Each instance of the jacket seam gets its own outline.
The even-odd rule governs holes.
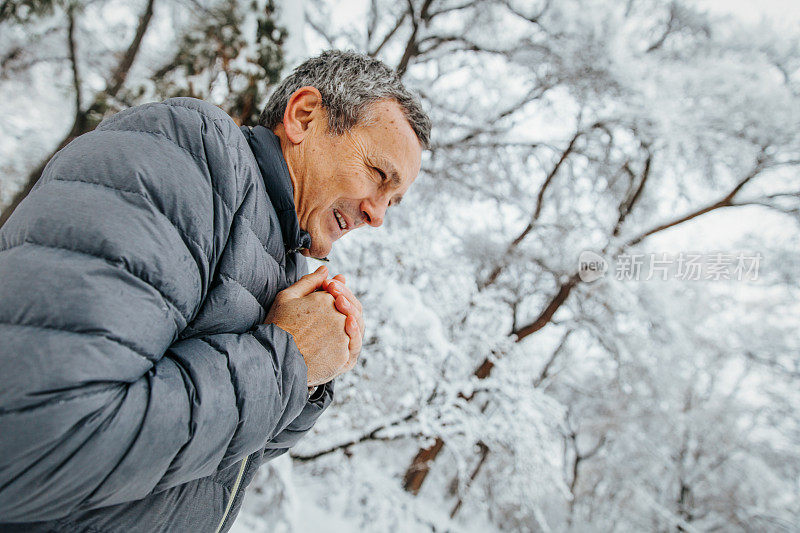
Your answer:
[[[130,269],[124,266],[124,261],[115,262],[114,260],[100,254],[72,247],[60,246],[53,244],[37,242],[27,238],[23,242],[11,246],[1,251],[5,251],[20,247],[26,244],[51,249],[56,249],[97,258],[102,260],[112,266],[128,273],[154,289],[161,297],[168,304],[182,317],[185,323],[188,319],[173,300],[165,294],[162,290],[152,283]]]
[[[117,344],[125,348],[138,355],[152,364],[159,360],[151,357],[143,350],[128,342],[114,336],[106,334],[102,334],[72,330],[65,327],[48,326],[18,323],[0,319],[0,325],[6,325],[16,327],[24,327],[28,328],[61,331],[78,335],[85,335],[104,338]]]
[[[199,108],[193,107],[177,102],[173,99],[169,99],[165,101],[148,103],[143,106],[156,107],[161,106],[184,109],[197,114],[211,121],[219,133],[225,138],[230,138],[219,126],[218,122],[229,122],[235,125],[232,119],[224,117],[216,117],[209,114]],[[136,108],[130,108],[105,119],[102,123],[96,130],[105,131],[107,126],[114,124],[125,118],[131,113],[125,111],[132,111]],[[227,143],[222,143],[226,148],[234,148]],[[236,147],[238,151],[243,151],[242,146]],[[195,99],[199,102],[203,102],[199,99]]]
[[[208,161],[198,156],[185,147],[182,146],[162,132],[130,128],[123,129],[103,129],[102,132],[137,133],[141,134],[152,135],[167,141],[188,155],[193,159],[204,175],[208,175],[211,189],[220,199],[220,200],[229,213],[233,213],[234,209],[225,200],[225,198],[215,185],[215,181],[211,176]],[[228,147],[226,144],[222,146]],[[101,131],[95,130],[99,133]]]
[[[181,445],[180,448],[171,459],[168,467],[157,483],[156,486],[163,481],[169,471],[183,455],[184,451],[192,442],[195,436],[195,426],[193,423],[195,411],[194,404],[191,400],[189,386],[193,388],[195,392],[197,388],[191,379],[191,375],[182,363],[179,357],[167,355],[171,352],[175,354],[170,346],[165,353],[165,357],[169,358],[178,368],[188,401],[189,408],[189,412],[186,442]],[[148,401],[148,409],[149,407],[149,399]]]
[[[244,215],[240,215],[240,218],[244,220],[246,223],[247,228],[261,245],[265,253],[276,261],[276,264],[281,259],[278,257],[276,258],[269,250],[265,242],[261,240],[261,238],[258,234],[254,229],[251,220]]]
[[[0,409],[0,416],[4,416],[12,414],[19,414],[34,410],[43,408],[56,403],[60,403],[69,402],[78,399],[101,394],[111,391],[118,388],[123,385],[123,381],[115,384],[108,385],[97,390],[85,391],[81,393],[65,398],[60,397],[48,399],[38,403],[29,405],[23,407],[11,409]]]
[[[261,299],[239,281],[232,277],[228,275],[223,273],[219,273],[220,278],[227,280],[231,282],[245,290],[248,294],[254,298],[260,307],[264,308],[264,304],[262,304]]]
[[[169,142],[190,156],[200,168],[204,174],[208,173],[209,165],[207,161],[198,157],[186,148],[181,145],[161,132],[136,129],[104,129],[101,131],[118,132],[125,132],[147,134],[156,136]],[[264,249],[268,253],[266,245],[252,228],[253,224],[251,220],[244,215],[238,214],[238,209],[235,209],[225,201],[225,198],[215,185],[215,180],[211,177],[209,172],[209,182],[213,193],[217,196],[232,218],[237,217],[244,219]],[[135,194],[144,197],[148,202],[153,203],[151,199],[139,191],[129,190],[111,186],[107,184],[85,180],[71,179],[66,179],[55,177],[51,177],[46,181],[78,182],[101,186],[114,190],[122,192]],[[183,232],[165,213],[161,213],[178,231],[194,244],[204,251],[203,247]],[[205,253],[206,262],[211,262]],[[230,147],[226,143],[225,147]],[[188,109],[182,106],[176,106]]]
[[[229,375],[229,379],[233,390],[237,412],[238,420],[235,428],[226,446],[225,451],[229,450],[238,433],[240,433],[240,424],[243,424],[242,412],[239,404],[240,392],[232,371],[231,370],[231,363],[229,354],[219,346],[215,346],[209,339],[208,337],[200,337],[197,339],[204,343],[212,349],[216,351],[225,358],[226,365]]]
[[[231,440],[228,444],[230,448],[230,443],[234,440],[240,424],[243,424],[242,412],[239,405],[240,391],[232,370],[230,357],[227,351],[220,346],[213,342],[211,340],[208,336],[203,337],[199,337],[199,340],[207,345],[214,350],[218,352],[225,358],[226,364],[235,398],[238,416],[237,430],[233,434]]]
[[[198,108],[189,106],[171,100],[152,103],[152,107],[163,106],[169,108],[179,108],[196,114],[208,120],[214,127],[223,139],[227,141],[231,139],[231,135],[226,134],[218,123],[234,122],[228,117],[215,117]],[[197,157],[193,153],[164,134],[160,132],[135,129],[131,128],[112,130],[106,127],[116,123],[128,115],[120,113],[106,120],[98,130],[105,131],[125,131],[149,133],[162,136],[186,152],[197,161]],[[221,145],[228,149],[234,149],[240,154],[246,154],[243,146],[239,142],[234,146],[227,142],[222,142]],[[229,156],[228,160],[233,166],[233,159]],[[231,207],[226,205],[231,212],[236,211]],[[224,199],[218,191],[217,192],[224,203]],[[237,198],[239,192],[237,183]],[[236,172],[233,177],[236,178]]]
[[[51,177],[46,179],[42,186],[50,182],[56,181],[64,183],[82,183],[101,187],[123,193],[133,194],[142,197],[155,208],[156,207],[152,200],[146,195],[139,191],[131,190],[115,187],[105,183],[78,179],[67,179],[56,177]],[[206,263],[210,263],[203,247],[189,235],[169,217],[163,212],[156,208],[155,212],[159,213],[180,234],[200,250]]]
[[[96,487],[84,500],[84,502],[91,500],[106,482],[116,471],[119,466],[127,459],[129,454],[138,441],[138,438],[146,422],[146,418],[144,415],[140,420],[136,432],[137,438],[131,440],[128,446],[113,468],[109,469],[107,474]],[[129,387],[125,387],[125,395],[120,402],[117,412],[121,409],[122,405],[127,399],[130,389]],[[150,393],[147,396],[147,404],[145,408],[145,412],[149,412],[152,399]]]
[[[79,520],[62,520],[56,522],[56,527],[60,530],[64,530],[64,528],[69,528],[69,530],[73,530],[77,531],[79,528],[82,533],[108,533],[108,531],[100,529],[94,526],[81,526],[78,528],[79,524]]]
[[[173,107],[185,109],[198,114],[211,121],[212,123],[223,138],[228,139],[230,136],[226,134],[218,124],[220,122],[230,123],[235,124],[230,117],[215,117],[198,108],[190,107],[174,101],[167,101],[158,103],[167,107]],[[242,152],[244,148],[240,145],[235,147],[238,152]],[[227,148],[234,148],[228,143],[222,143]],[[239,131],[237,129],[230,131]]]
[[[275,375],[280,403],[283,404],[284,395],[283,390],[282,370],[277,361],[277,357],[270,357],[269,359]],[[293,343],[293,336],[275,324],[264,324],[270,326],[284,333],[287,337],[292,339]],[[254,336],[259,343],[266,351],[267,349],[264,345],[258,338]]]
[[[197,387],[191,379],[191,374],[171,347],[165,353],[165,357],[167,357],[178,367],[181,378],[188,401],[189,409],[189,425],[187,429],[188,436],[187,441],[176,454],[171,462],[170,466],[172,466],[172,462],[181,454],[186,446],[190,444],[195,435],[196,430],[196,426],[192,423],[194,419],[195,409],[194,402],[192,402],[190,397],[192,392],[197,393]],[[172,352],[172,356],[168,355]]]

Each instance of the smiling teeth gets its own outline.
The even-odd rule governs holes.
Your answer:
[[[347,225],[345,221],[341,215],[338,211],[334,210],[334,214],[340,227],[340,229],[346,229]]]

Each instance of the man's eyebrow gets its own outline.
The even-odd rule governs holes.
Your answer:
[[[376,165],[383,168],[380,168],[392,182],[394,186],[399,188],[401,185],[401,180],[397,171],[394,165],[388,160],[381,156],[377,156],[373,158]]]

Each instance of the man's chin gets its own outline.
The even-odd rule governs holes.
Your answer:
[[[313,237],[312,239],[312,247],[309,249],[305,249],[301,251],[301,254],[307,257],[318,259],[326,259],[329,254],[331,253],[332,243],[327,244],[327,246],[315,246],[313,243]]]

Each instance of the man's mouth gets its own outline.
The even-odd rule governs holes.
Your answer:
[[[339,226],[342,231],[347,230],[348,226],[346,221],[344,217],[335,209],[334,208],[333,212]]]

